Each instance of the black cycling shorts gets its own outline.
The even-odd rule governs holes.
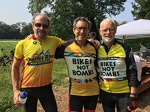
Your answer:
[[[26,91],[28,93],[28,97],[26,102],[24,106],[22,107],[24,107],[24,111],[27,112],[36,112],[37,110],[37,101],[39,100],[42,106],[45,111],[46,112],[57,112],[57,108],[56,101],[52,90],[52,86],[50,83],[49,85],[41,87],[29,88],[24,88],[20,90],[22,91]]]
[[[82,112],[84,106],[84,110],[95,110],[97,105],[98,97],[98,95],[90,96],[80,96],[70,95],[69,102],[69,112],[72,112],[70,111],[75,112]]]
[[[100,99],[101,99],[104,112],[115,112],[115,107],[117,110],[117,112],[130,112],[127,108],[127,104],[130,94],[131,93],[109,93],[102,90],[100,92]]]

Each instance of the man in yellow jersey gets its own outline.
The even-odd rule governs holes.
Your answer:
[[[137,107],[137,99],[138,85],[139,83],[137,77],[137,71],[136,64],[134,58],[133,53],[131,49],[127,44],[123,43],[120,42],[115,39],[115,35],[117,28],[113,20],[109,19],[105,19],[100,23],[100,27],[99,32],[102,37],[103,42],[98,50],[98,63],[100,71],[100,84],[101,92],[100,94],[104,111],[105,112],[115,112],[115,107],[117,108],[117,112],[129,112],[136,109]]]
[[[64,42],[60,39],[56,37],[52,36],[47,36],[48,33],[50,29],[50,21],[48,17],[44,14],[35,14],[32,20],[32,27],[34,32],[35,33],[30,35],[26,38],[22,40],[16,45],[12,67],[12,74],[11,72],[14,97],[14,104],[19,107],[21,105],[18,98],[21,91],[25,91],[28,93],[28,97],[26,102],[25,105],[23,105],[25,112],[36,112],[37,110],[37,104],[38,98],[41,103],[45,111],[46,112],[57,112],[57,108],[55,98],[52,89],[51,81],[52,79],[52,70],[54,59],[55,51],[57,47],[63,43]],[[23,65],[21,79],[20,76],[20,68],[21,64]]]
[[[91,42],[87,40],[88,34],[90,30],[91,26],[91,22],[87,19],[84,17],[79,17],[75,19],[73,25],[73,30],[75,37],[74,39],[68,41],[63,43],[61,47],[58,47],[57,51],[56,52],[56,58],[64,58],[66,62],[68,70],[70,86],[69,87],[69,107],[68,112],[82,112],[82,111],[84,107],[84,112],[95,112],[96,107],[98,99],[99,93],[99,87],[97,75],[97,72],[95,68],[97,60],[96,59],[96,54],[97,54],[96,50]]]

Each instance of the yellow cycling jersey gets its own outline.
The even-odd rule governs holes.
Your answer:
[[[21,59],[22,61],[23,67],[21,84],[21,88],[35,87],[39,87],[47,85],[51,83],[52,75],[52,70],[54,58],[55,52],[57,47],[61,45],[63,41],[60,39],[56,37],[52,36],[47,36],[45,40],[43,40],[40,44],[40,41],[35,38],[34,39],[34,35],[31,35],[29,36],[23,40],[20,41],[16,46],[15,50],[15,54],[14,55],[16,59]]]
[[[71,40],[62,45],[59,50],[57,50],[56,54],[57,58],[63,58],[64,56],[67,65],[69,77],[70,79],[70,93],[71,95],[82,96],[87,96],[98,95],[99,93],[99,86],[97,77],[97,73],[95,67],[96,55],[96,51],[94,47],[88,42],[85,45],[85,46],[80,47],[75,40]]]
[[[127,65],[126,60],[128,54],[126,52],[126,48],[125,50],[124,46],[117,42],[115,42],[107,52],[104,44],[102,44],[98,50],[98,63],[100,71],[100,88],[105,91],[111,93],[128,93],[130,91],[128,83],[128,76],[127,71],[129,71],[127,67],[131,65]]]

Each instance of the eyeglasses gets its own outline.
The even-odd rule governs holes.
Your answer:
[[[84,30],[85,31],[89,29],[88,27],[75,27],[75,29],[77,29],[79,31]]]
[[[38,23],[33,24],[36,25],[34,26],[40,28],[41,26],[46,29],[50,26],[49,25]]]
[[[106,32],[108,31],[111,32],[115,31],[115,28],[110,28],[108,29],[104,29],[101,31]]]

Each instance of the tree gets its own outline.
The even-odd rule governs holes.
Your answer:
[[[0,38],[3,39],[4,39],[8,38],[7,33],[8,32],[5,32],[10,30],[10,26],[1,21],[0,22]]]
[[[22,39],[26,37],[28,35],[32,33],[33,33],[32,27],[31,23],[19,22],[18,23],[11,25],[12,29],[14,30],[19,29],[19,32],[15,34],[17,35],[14,37],[18,37],[15,39]]]
[[[13,38],[18,38],[18,37],[20,34],[20,30],[21,29],[17,28],[15,24],[10,26],[11,25],[8,25],[2,22],[0,22],[0,38],[3,39],[13,39],[11,38],[15,39]]]
[[[124,9],[123,5],[126,0],[118,0],[120,1],[112,0],[29,0],[29,7],[28,5],[29,10],[32,15],[37,12],[42,12],[42,11],[49,15],[49,16],[51,20],[51,33],[52,35],[56,35],[65,39],[73,38],[72,28],[73,20],[78,17],[81,16],[87,17],[92,23],[92,27],[91,31],[94,31],[98,33],[97,27],[99,27],[99,22],[100,24],[101,20],[107,17],[107,15],[115,15],[113,16],[120,14]]]
[[[150,5],[150,0],[135,0],[134,4],[132,1],[132,8],[135,10],[131,11],[135,20],[142,19],[150,19],[150,8],[149,3]]]
[[[31,23],[28,24],[24,22],[19,22],[15,24],[9,25],[5,24],[4,22],[0,21],[0,39],[22,39],[26,37],[28,35],[33,33],[32,27]]]
[[[14,38],[12,39],[19,39],[20,35],[21,35],[20,30],[21,30],[20,25],[19,23],[15,23],[17,24],[13,24],[11,25],[10,36],[11,34],[10,39]]]
[[[22,23],[21,37],[22,38],[24,38],[30,34],[33,34],[32,25],[31,23],[26,24],[28,23]]]

